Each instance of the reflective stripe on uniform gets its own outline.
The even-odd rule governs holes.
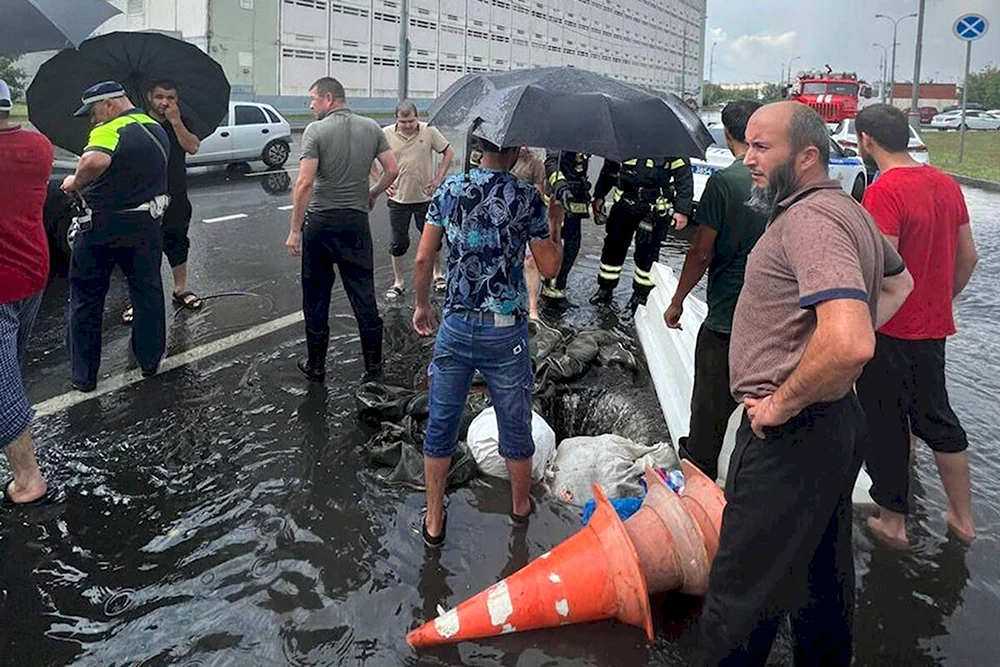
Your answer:
[[[655,164],[654,160],[650,159],[648,159],[644,162],[646,167],[651,169],[655,168]]]
[[[569,207],[569,212],[576,215],[580,215],[585,214],[589,212],[589,208],[588,204],[584,203],[576,202],[570,202]]]
[[[643,271],[636,267],[633,274],[633,279],[635,283],[646,287],[652,287],[654,284],[648,272]]]
[[[617,267],[604,264],[605,263],[600,263],[599,267],[601,272],[605,272],[613,274],[619,274],[623,271],[623,266],[617,266]]]
[[[681,159],[678,159],[671,163],[670,168],[672,170],[680,169],[686,166],[685,161]]]
[[[622,163],[624,165],[634,166],[637,165],[637,159],[633,158]]]
[[[565,180],[565,176],[560,172],[554,172],[549,178],[550,184],[554,186],[558,181]]]
[[[614,191],[613,196],[613,201],[617,203],[620,199],[622,195],[622,191],[621,190],[616,188]]]

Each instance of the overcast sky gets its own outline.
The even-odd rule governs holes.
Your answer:
[[[886,19],[874,19],[877,12],[897,17],[917,12],[918,0],[708,0],[705,78],[708,79],[712,42],[716,41],[714,82],[742,82],[777,81],[780,65],[797,56],[802,57],[793,63],[793,72],[806,68],[821,68],[827,63],[837,71],[853,71],[870,81],[878,80],[878,66],[882,50],[871,45],[876,41],[889,47],[891,60],[892,24]],[[985,15],[992,23],[985,37],[973,43],[972,70],[977,71],[988,65],[1000,66],[1000,0],[926,0],[921,80],[960,82],[964,69],[965,47],[952,33],[952,27],[960,12],[971,11]],[[899,22],[896,81],[910,81],[913,73],[917,19],[911,18]]]

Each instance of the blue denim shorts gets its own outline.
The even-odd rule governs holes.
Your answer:
[[[459,311],[446,315],[437,334],[433,360],[430,366],[429,418],[424,446],[424,455],[433,458],[451,457],[456,447],[460,424],[475,370],[479,370],[485,379],[497,417],[499,433],[499,453],[504,459],[519,460],[531,459],[535,449],[531,433],[533,378],[526,320],[522,315],[510,326],[496,326],[490,313]]]
[[[34,414],[28,401],[22,381],[22,369],[25,359],[28,340],[42,300],[42,293],[34,295],[18,301],[0,304],[0,448],[7,446],[22,434],[29,425]]]

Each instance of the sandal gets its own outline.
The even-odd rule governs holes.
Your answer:
[[[174,293],[172,294],[174,303],[183,309],[195,311],[200,310],[202,306],[202,301],[197,295],[190,291],[186,291],[180,294]]]
[[[435,279],[434,282],[434,290],[438,293],[444,293],[447,289],[447,283],[446,279],[442,276]]]
[[[51,501],[48,490],[40,497],[32,501],[18,503],[10,499],[7,490],[14,482],[14,478],[10,478],[3,486],[2,495],[0,495],[0,507],[7,508],[26,507],[30,507],[48,504]]]
[[[426,506],[421,513],[421,535],[426,547],[431,548],[440,548],[445,541],[447,522],[447,511],[445,510],[443,515],[442,528],[440,535],[435,537],[430,535],[427,529],[426,522]]]
[[[389,301],[395,300],[401,297],[405,292],[405,288],[400,287],[396,285],[393,285],[386,291],[385,296]]]
[[[128,306],[123,312],[121,316],[121,324],[124,326],[129,326],[133,324],[134,318],[134,310],[132,306]]]
[[[528,523],[530,516],[536,512],[536,505],[534,499],[529,496],[530,509],[526,515],[519,515],[511,511],[510,517],[514,525],[522,526]]]

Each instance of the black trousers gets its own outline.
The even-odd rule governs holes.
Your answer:
[[[724,512],[719,550],[710,573],[709,589],[701,619],[701,665],[764,665],[782,617],[790,613],[795,643],[795,665],[847,666],[851,663],[855,581],[851,544],[851,494],[868,441],[862,410],[854,393],[836,402],[810,406],[780,428],[767,429],[764,441],[753,434],[746,416],[740,428],[726,487],[727,506]]]
[[[376,303],[373,272],[373,246],[367,213],[350,209],[337,209],[307,212],[303,234],[302,271],[303,307],[307,331],[320,335],[329,335],[329,311],[332,289],[336,280],[335,267],[339,269],[342,281],[359,327],[363,348],[367,349],[366,342],[375,339],[381,340],[382,322]]]
[[[582,220],[579,216],[566,214],[562,228],[563,256],[562,264],[555,283],[556,288],[562,290],[566,288],[569,274],[578,256],[581,247],[582,237],[581,224]]]
[[[679,444],[680,456],[688,459],[713,480],[718,476],[718,461],[729,419],[737,405],[730,391],[728,355],[731,335],[713,331],[702,325],[697,336],[694,363],[694,380],[691,405],[690,435]]]
[[[430,202],[404,204],[388,200],[388,207],[391,232],[390,255],[394,257],[401,257],[405,255],[410,247],[409,228],[411,217],[419,234],[422,234]]]
[[[605,238],[602,249],[598,283],[602,289],[614,289],[618,284],[628,250],[639,225],[645,217],[651,214],[650,204],[637,203],[630,205],[624,197],[613,205],[607,221]],[[637,241],[634,256],[635,270],[633,278],[633,290],[647,294],[653,285],[648,275],[653,263],[658,259],[660,249],[659,240],[651,236],[647,235]]]
[[[965,451],[968,445],[967,436],[949,402],[945,376],[945,340],[904,340],[877,334],[875,356],[866,367],[857,384],[858,396],[865,411],[872,442],[866,461],[866,467],[873,481],[871,495],[880,506],[895,512],[906,514],[909,510],[910,454],[910,430],[937,452],[955,453]]]
[[[96,383],[100,364],[104,305],[114,267],[120,266],[127,280],[134,316],[131,337],[131,346],[136,360],[143,371],[152,372],[156,370],[165,351],[166,333],[166,318],[160,268],[162,260],[163,244],[160,220],[152,218],[146,211],[94,216],[92,230],[76,235],[73,246],[69,272],[70,296],[67,340],[71,359],[71,377],[74,382],[84,385]]]
[[[171,268],[185,264],[188,258],[190,242],[188,233],[192,214],[192,206],[186,192],[172,193],[170,203],[163,216],[162,223],[163,245],[164,253]]]

